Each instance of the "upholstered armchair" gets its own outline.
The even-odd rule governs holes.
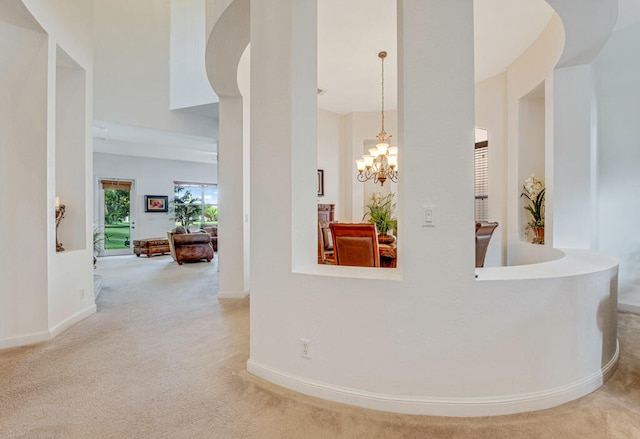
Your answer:
[[[170,250],[173,258],[180,266],[185,261],[197,261],[205,259],[209,262],[213,259],[214,253],[210,234],[203,231],[199,232],[188,233],[182,228],[177,228],[167,233],[168,237]]]
[[[214,252],[218,252],[218,243],[217,238],[218,240],[217,233],[217,226],[212,226],[210,227],[203,227],[202,231],[203,230],[210,234],[211,236],[211,241]]]
[[[492,235],[495,229],[499,224],[496,222],[476,222],[475,231],[476,255],[476,267],[483,267],[486,254],[489,243]]]

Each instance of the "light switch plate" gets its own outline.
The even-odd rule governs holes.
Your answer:
[[[436,223],[436,210],[434,205],[425,205],[424,204],[422,214],[423,212],[423,227],[435,227]]]

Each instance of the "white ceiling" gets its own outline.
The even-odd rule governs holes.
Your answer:
[[[318,97],[319,107],[340,114],[368,111],[379,111],[381,103],[381,65],[377,54],[383,50],[389,52],[385,62],[385,109],[395,109],[397,105],[396,83],[397,77],[396,0],[323,0],[318,2],[318,87],[327,91]],[[476,81],[481,81],[502,72],[538,37],[553,15],[553,9],[543,0],[474,0],[474,8]]]
[[[385,62],[385,109],[395,109],[397,105],[396,0],[318,0],[318,87],[327,91],[318,97],[319,107],[337,113],[380,111],[381,97],[380,60],[377,54],[383,50],[389,52]],[[503,71],[538,37],[553,15],[553,9],[543,0],[474,0],[476,81],[486,79]],[[214,163],[217,159],[217,139],[181,134],[96,120],[93,125],[94,151],[99,152]],[[193,112],[217,119],[217,103],[179,111]]]
[[[209,137],[191,135],[112,122],[99,120],[93,120],[93,152],[157,158],[208,163],[217,163],[217,140]]]

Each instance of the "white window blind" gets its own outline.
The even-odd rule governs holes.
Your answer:
[[[488,221],[488,142],[486,141],[475,143],[474,172],[474,183],[475,205],[475,221]]]

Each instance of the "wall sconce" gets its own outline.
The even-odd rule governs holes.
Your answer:
[[[64,204],[60,204],[60,198],[56,196],[55,199],[55,213],[56,235],[56,252],[61,252],[65,250],[62,244],[58,240],[58,228],[61,221],[64,217],[66,208]]]

